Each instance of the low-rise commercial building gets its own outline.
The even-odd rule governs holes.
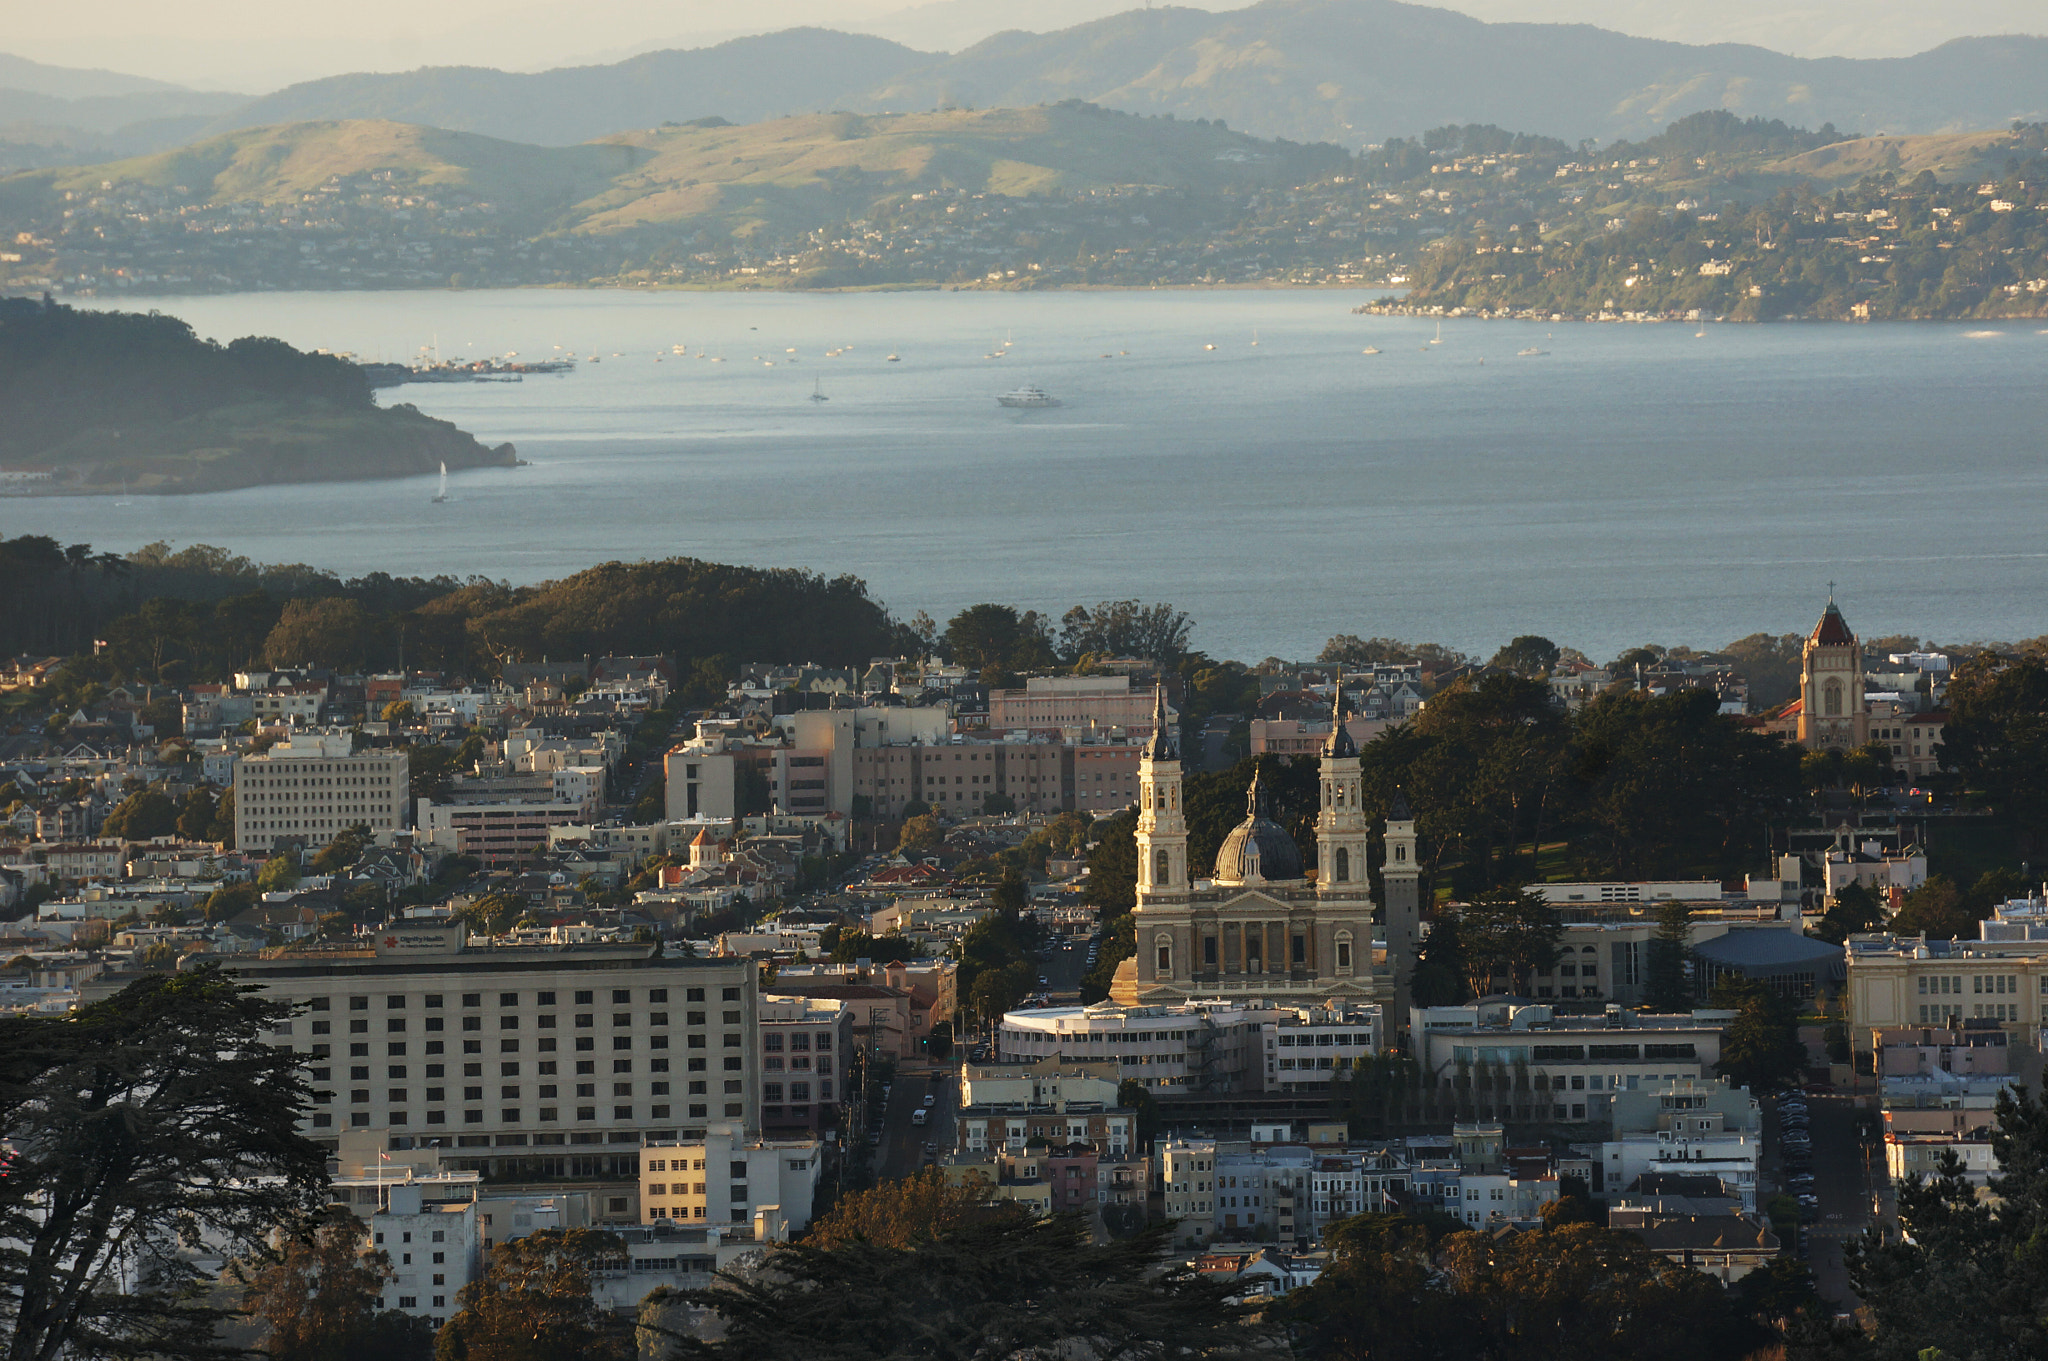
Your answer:
[[[1416,1008],[1410,1013],[1413,1052],[1433,1081],[1452,1092],[1478,1121],[1596,1122],[1606,1119],[1613,1096],[1652,1083],[1707,1078],[1720,1059],[1722,1030],[1734,1014],[1723,1011],[1696,1011],[1688,1015],[1658,1015],[1629,1011],[1611,1004],[1601,1016],[1559,1016],[1551,1006],[1495,997],[1463,1006]]]
[[[1026,1009],[1006,1013],[996,1035],[997,1054],[1006,1061],[1099,1060],[1115,1064],[1123,1076],[1169,1095],[1196,1092],[1297,1092],[1321,1090],[1382,1047],[1381,1010],[1376,1004],[1333,1003],[1323,1007],[1286,1007],[1219,1001],[1170,1006],[1122,1006],[1114,1003]]]

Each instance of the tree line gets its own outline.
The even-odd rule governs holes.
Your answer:
[[[381,572],[349,580],[305,566],[264,566],[204,545],[173,553],[159,544],[122,559],[36,535],[0,541],[0,651],[77,654],[98,638],[107,644],[98,657],[73,662],[101,680],[134,678],[172,684],[215,678],[248,667],[312,665],[347,671],[425,669],[468,675],[496,675],[508,662],[604,655],[675,656],[687,678],[698,664],[712,660],[719,696],[729,667],[755,659],[849,666],[908,650],[913,641],[856,577],[714,564],[693,559],[601,564],[561,580],[517,587],[481,578],[395,578]]]

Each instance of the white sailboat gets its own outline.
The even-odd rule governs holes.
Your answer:
[[[1429,344],[1436,345],[1442,343],[1441,322],[1436,323],[1436,332],[1434,337]]]
[[[445,460],[439,464],[439,483],[437,491],[432,501],[437,504],[447,502],[449,498],[448,493],[448,475]]]
[[[814,380],[814,390],[809,399],[815,403],[822,403],[831,400],[828,396],[822,393],[821,386],[821,378]]]

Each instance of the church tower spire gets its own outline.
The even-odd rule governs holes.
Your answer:
[[[1182,769],[1171,742],[1163,688],[1155,687],[1154,731],[1140,758],[1139,773],[1140,808],[1136,835],[1138,858],[1138,897],[1141,905],[1149,898],[1185,894],[1190,887],[1187,858],[1187,832],[1182,801]]]
[[[1370,826],[1362,808],[1362,778],[1360,757],[1344,723],[1344,701],[1341,683],[1332,701],[1332,733],[1325,744],[1321,765],[1321,797],[1316,829],[1317,855],[1317,889],[1320,896],[1364,894]]]

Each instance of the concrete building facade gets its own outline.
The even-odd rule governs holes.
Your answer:
[[[320,847],[353,825],[364,824],[374,833],[388,833],[408,825],[409,778],[407,757],[402,750],[354,750],[353,736],[346,731],[297,733],[260,754],[238,758],[234,770],[236,846],[245,852],[268,853],[282,840]]]

